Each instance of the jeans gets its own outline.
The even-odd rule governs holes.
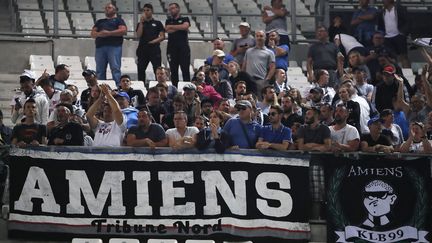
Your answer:
[[[117,87],[119,87],[120,83],[121,72],[120,67],[121,69],[122,46],[104,46],[96,48],[95,58],[97,78],[100,80],[106,80],[106,74],[107,64],[109,63],[112,74],[113,79],[116,83]]]

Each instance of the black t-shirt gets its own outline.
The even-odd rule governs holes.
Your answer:
[[[63,139],[64,141],[65,142],[61,145],[70,145],[81,146],[84,144],[83,131],[82,126],[77,123],[71,122],[62,127],[55,127],[51,130],[48,141],[48,145],[55,145],[54,143],[54,139],[57,138]]]
[[[66,89],[66,86],[65,82],[62,82],[55,79],[55,75],[52,75],[48,77],[49,80],[52,84],[54,89],[57,90],[58,90],[62,91]]]
[[[155,123],[151,123],[149,127],[148,131],[144,131],[138,126],[133,126],[128,130],[128,134],[133,134],[135,135],[137,139],[143,139],[148,138],[152,140],[154,142],[158,142],[166,138],[165,131],[162,127],[161,125]]]
[[[311,125],[303,125],[298,129],[297,134],[297,138],[303,138],[304,140],[304,144],[311,143],[324,144],[324,141],[331,138],[331,134],[330,129],[326,126],[321,124],[317,124],[319,125],[314,129],[309,126]]]
[[[148,47],[159,46],[159,43],[155,44],[148,44],[148,42],[153,40],[157,38],[159,36],[160,32],[164,32],[164,28],[162,22],[157,20],[152,19],[148,21],[144,21],[141,25],[143,32],[142,36],[140,37],[139,44],[138,48]],[[140,24],[138,24],[136,28],[137,31],[140,25]]]
[[[186,30],[179,30],[168,34],[168,45],[176,45],[174,46],[188,45],[188,31]],[[190,21],[188,17],[184,17],[180,16],[180,17],[176,19],[172,18],[168,18],[165,23],[165,25],[180,25],[186,22],[190,25]]]
[[[132,88],[128,89],[130,90],[124,91],[126,90],[120,90],[126,92],[127,92],[131,100],[131,105],[135,105],[135,101],[137,102],[137,106],[134,107],[140,107],[144,106],[146,102],[145,99],[143,92],[140,90],[136,90]]]
[[[116,30],[122,25],[126,26],[126,25],[123,19],[119,17],[114,17],[116,18],[107,19],[109,18],[101,19],[97,20],[94,26],[98,32],[102,30],[106,30],[111,31]],[[123,41],[123,36],[110,36],[106,37],[97,37],[95,42],[96,44],[96,48],[104,46],[118,46],[122,45]]]
[[[29,144],[34,140],[38,141],[41,145],[42,141],[42,138],[47,136],[47,129],[45,125],[41,125],[35,123],[30,125],[24,124],[19,124],[14,127],[12,133],[12,141],[15,137],[16,138],[18,143],[19,142],[23,141],[27,144]]]
[[[91,92],[91,88],[88,88],[83,91],[82,91],[80,99],[82,108],[87,112],[89,108],[89,100]]]
[[[165,115],[166,113],[166,111],[162,105],[158,104],[159,105],[151,106],[147,105],[148,109],[155,120],[156,123],[160,123],[160,119],[161,115]]]
[[[304,123],[304,121],[302,117],[296,113],[291,113],[286,119],[283,115],[281,122],[284,126],[291,128],[294,123],[296,122],[302,124]]]
[[[390,140],[389,137],[385,136],[386,135],[380,134],[380,135],[376,141],[371,138],[373,137],[369,134],[365,134],[361,136],[361,140],[363,143],[363,141],[367,142],[368,146],[372,147],[373,146],[380,144],[381,145],[391,146],[392,145]]]

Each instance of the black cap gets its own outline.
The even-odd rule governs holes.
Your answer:
[[[321,88],[317,87],[313,88],[310,90],[310,93],[316,93],[314,92],[319,93],[323,94],[323,90]]]
[[[97,76],[96,71],[90,69],[86,69],[86,70],[82,72],[82,76],[84,77],[93,75],[96,76]]]

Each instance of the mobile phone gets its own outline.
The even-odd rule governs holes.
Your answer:
[[[13,100],[15,100],[15,106],[19,108],[22,108],[22,105],[21,105],[19,97],[17,97]]]

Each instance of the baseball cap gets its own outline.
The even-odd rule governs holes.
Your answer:
[[[225,53],[221,50],[217,50],[219,49],[213,51],[213,56],[224,57],[225,57]]]
[[[120,97],[127,98],[128,101],[130,101],[130,99],[129,95],[125,92],[119,92],[114,96],[116,97]]]
[[[368,126],[372,125],[372,124],[377,122],[382,123],[382,120],[378,117],[374,117],[370,119],[367,124]]]
[[[310,93],[323,93],[323,90],[320,88],[318,87],[314,87],[316,88],[312,88],[310,91]]]
[[[188,83],[184,85],[183,90],[196,90],[196,86],[192,83]]]
[[[30,70],[25,69],[23,73],[20,75],[20,79],[22,77],[27,77],[27,78],[35,80],[36,78],[36,76],[34,72]]]
[[[92,75],[97,76],[95,71],[90,69],[86,69],[86,70],[82,72],[82,76],[84,76],[84,77]]]
[[[239,26],[243,26],[249,28],[250,28],[250,27],[249,23],[245,22],[241,22],[239,25]]]
[[[384,67],[383,72],[391,74],[394,74],[395,73],[395,69],[394,66],[390,65],[388,65]]]
[[[242,107],[247,107],[251,109],[252,109],[252,104],[247,100],[239,100],[241,101],[237,101],[237,104],[236,102],[235,107],[240,107],[244,106]]]

